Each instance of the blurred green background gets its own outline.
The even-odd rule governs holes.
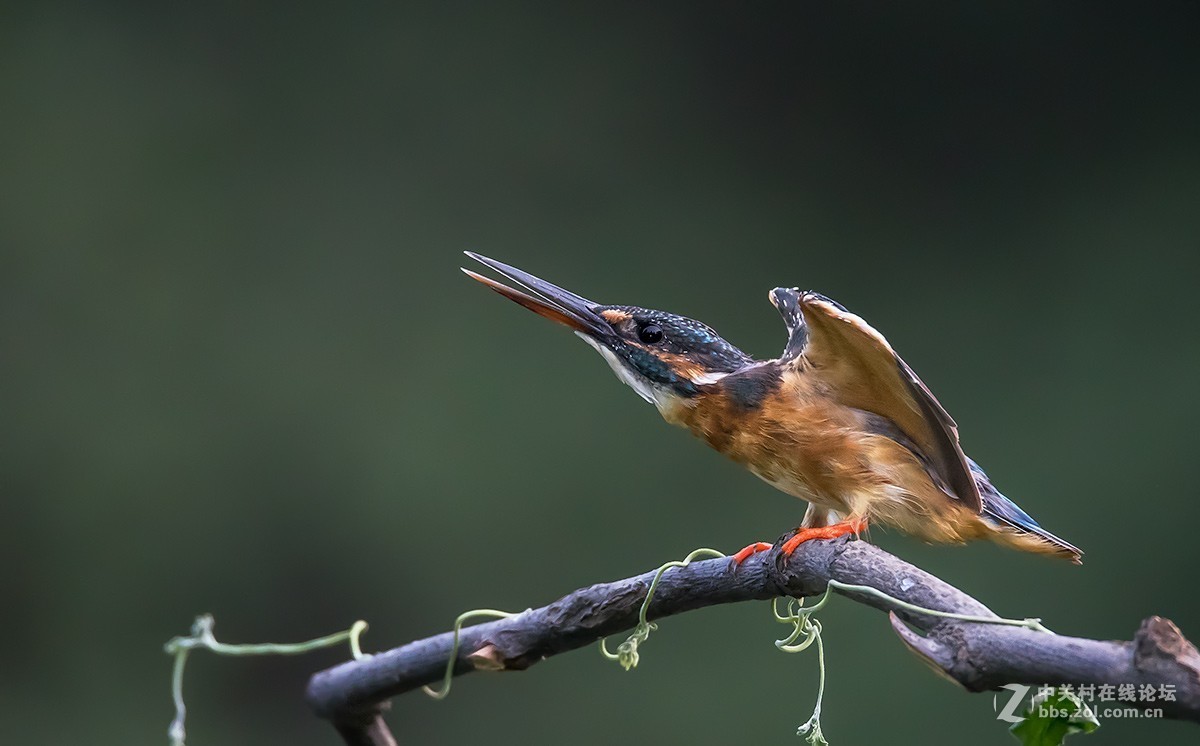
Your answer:
[[[1060,632],[1127,640],[1145,615],[1164,614],[1198,636],[1196,444],[1200,244],[1200,72],[1194,3],[1120,9],[1087,3],[896,7],[796,4],[325,4],[10,4],[0,26],[0,288],[2,460],[0,738],[4,743],[162,744],[172,714],[163,642],[208,610],[225,641],[301,640],[369,619],[368,650],[443,631],[464,608],[539,606],[578,586],[637,573],[706,545],[730,551],[795,526],[804,508],[665,424],[576,339],[461,277],[463,248],[499,257],[601,301],[661,307],[702,319],[757,356],[777,354],[785,332],[765,293],[777,284],[819,288],[883,330],[959,421],[966,447],[1010,497],[1088,554],[1082,569],[988,546],[932,547],[877,530],[871,538],[1011,615],[1039,615]],[[764,605],[738,605],[666,620],[631,674],[584,649],[521,674],[466,677],[443,703],[413,693],[396,701],[390,722],[403,743],[793,742],[816,694],[816,658],[780,655],[771,644],[780,631]],[[843,601],[824,614],[829,671],[824,727],[833,743],[1011,743],[987,695],[968,695],[930,674],[902,648],[879,614]],[[191,745],[338,742],[301,701],[307,675],[346,657],[343,649],[294,659],[193,659],[186,684]],[[1087,744],[1196,742],[1194,724],[1110,721]]]

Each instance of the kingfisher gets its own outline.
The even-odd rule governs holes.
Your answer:
[[[725,340],[709,326],[684,316],[637,306],[599,304],[507,264],[470,252],[465,253],[512,283],[508,285],[464,268],[466,275],[533,312],[569,328],[603,357],[619,379],[656,407],[665,421],[686,429],[769,484],[809,503],[800,527],[779,549],[787,557],[804,541],[862,533],[870,523],[889,526],[929,543],[962,543],[983,538],[1016,549],[1081,562],[1081,551],[1048,531],[995,488],[981,467],[963,453],[955,421],[881,334],[841,304],[816,292],[782,287],[771,290],[769,299],[782,316],[789,336],[779,358],[758,361]],[[773,545],[758,541],[732,556],[735,564]]]

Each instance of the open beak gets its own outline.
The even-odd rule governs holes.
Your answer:
[[[593,338],[601,338],[612,334],[611,327],[596,311],[598,304],[511,266],[467,250],[466,255],[488,267],[529,292],[506,285],[464,268],[464,273],[498,293],[534,312]]]

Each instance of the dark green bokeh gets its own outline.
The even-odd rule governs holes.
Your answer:
[[[1200,74],[1191,4],[1116,12],[1093,4],[972,5],[953,10],[765,5],[322,7],[187,3],[155,7],[41,4],[6,9],[0,29],[0,313],[5,653],[0,678],[0,741],[165,744],[169,663],[159,646],[208,610],[227,641],[302,640],[369,619],[369,650],[441,631],[466,607],[525,608],[591,582],[634,574],[705,545],[731,550],[794,526],[804,508],[664,424],[574,338],[465,280],[457,271],[465,248],[505,259],[599,300],[657,306],[701,318],[759,357],[777,353],[785,334],[765,295],[776,284],[816,287],[882,329],[960,422],[966,447],[1011,498],[1088,554],[1082,569],[985,546],[934,548],[876,530],[872,538],[1012,615],[1042,615],[1056,631],[1128,639],[1141,617],[1158,612],[1198,635],[1195,442],[1200,208]],[[390,721],[405,743],[658,741],[791,743],[816,693],[815,657],[777,654],[767,608],[742,604],[667,620],[628,674],[590,650],[556,658],[523,675],[466,677],[444,703],[412,694],[397,701]],[[880,615],[845,601],[825,614],[830,669],[824,726],[833,743],[1011,743],[987,696],[964,695],[904,653]],[[187,682],[191,744],[335,744],[334,731],[309,716],[300,696],[308,674],[345,656],[342,650],[297,659],[193,661]],[[1107,722],[1088,744],[1195,742],[1193,724]]]

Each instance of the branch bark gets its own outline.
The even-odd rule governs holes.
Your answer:
[[[1171,621],[1155,616],[1144,620],[1131,641],[1104,641],[1049,634],[1018,627],[956,621],[892,609],[886,600],[846,591],[845,597],[886,612],[903,643],[933,670],[974,693],[1013,683],[1030,685],[1129,684],[1173,685],[1175,701],[1121,702],[1122,707],[1162,707],[1164,716],[1200,723],[1200,654]],[[686,567],[669,569],[661,579],[647,612],[651,620],[713,605],[786,596],[811,597],[824,593],[829,580],[873,587],[893,597],[921,607],[976,616],[996,617],[984,604],[938,578],[870,544],[850,539],[805,542],[786,560],[776,548],[753,556],[735,570],[727,559],[697,561]],[[633,628],[655,570],[634,577],[579,589],[544,607],[527,610],[512,617],[464,628],[454,668],[456,676],[479,670],[523,670],[544,658],[595,643],[598,639]],[[442,680],[454,635],[447,632],[314,674],[308,685],[307,700],[316,714],[333,722],[348,743],[394,744],[379,714],[390,698]]]

